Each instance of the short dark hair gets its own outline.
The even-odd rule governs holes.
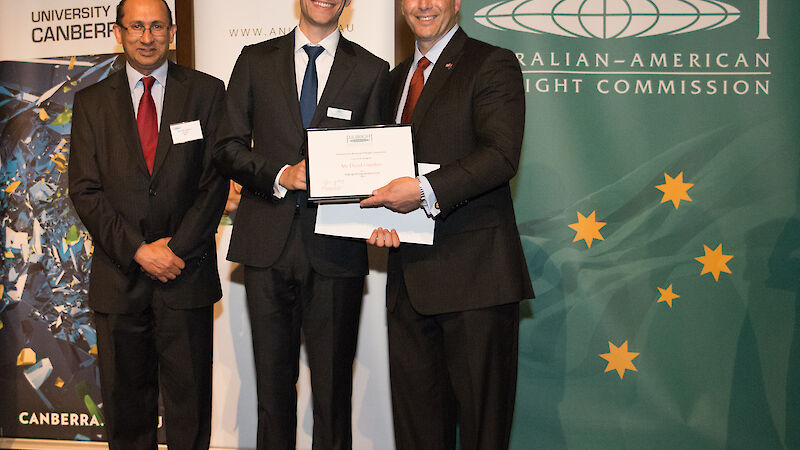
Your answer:
[[[123,7],[126,0],[121,0],[118,4],[116,8],[116,19],[115,23],[121,26],[122,24],[121,22],[123,18]],[[168,14],[168,25],[170,28],[173,24],[172,17],[172,12],[168,4],[167,4],[166,0],[161,0],[166,9]]]

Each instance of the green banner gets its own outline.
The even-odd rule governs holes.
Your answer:
[[[519,58],[527,94],[525,146],[514,188],[517,217],[536,293],[521,324],[519,380],[512,448],[800,448],[800,148],[800,110],[799,5],[797,1],[739,0],[462,0],[461,25],[470,36],[513,50]]]

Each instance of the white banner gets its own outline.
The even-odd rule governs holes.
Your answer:
[[[0,60],[21,60],[82,55],[121,53],[123,49],[117,43],[112,31],[116,16],[117,0],[73,0],[56,2],[51,0],[30,0],[23,2],[8,0],[2,0],[0,19],[0,28],[3,32],[3,37],[0,41]],[[168,0],[167,2],[174,12],[174,0]]]
[[[212,446],[230,448],[255,448],[257,419],[255,381],[251,339],[241,267],[225,260],[231,227],[220,227],[219,262],[224,294],[215,311],[214,384],[213,401]],[[394,449],[389,385],[385,309],[385,252],[370,250],[371,274],[367,277],[359,335],[359,345],[354,368],[353,409],[353,447],[360,450]],[[234,64],[243,46],[283,35],[291,31],[299,21],[300,10],[298,0],[228,0],[223,7],[215,0],[195,0],[195,65],[197,69],[220,78],[227,83]],[[369,0],[353,0],[350,7],[346,8],[340,21],[340,28],[345,36],[393,64],[394,40],[394,2]],[[298,388],[298,422],[297,449],[310,449],[313,422],[308,368],[303,353]]]
[[[234,64],[243,46],[259,42],[286,34],[298,24],[300,15],[298,0],[228,0],[222,8],[215,0],[195,0],[195,65],[198,70],[214,75],[227,83]],[[394,40],[394,2],[379,0],[353,0],[350,7],[346,7],[340,20],[340,28],[345,36],[387,61],[393,66]]]

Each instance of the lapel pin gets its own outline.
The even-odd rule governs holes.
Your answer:
[[[447,70],[451,70],[453,67],[453,63],[447,63],[445,66],[445,67]]]

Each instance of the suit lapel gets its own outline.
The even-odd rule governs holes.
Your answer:
[[[153,177],[156,176],[165,159],[172,146],[172,138],[170,129],[170,125],[181,121],[181,118],[186,118],[184,111],[187,104],[188,90],[186,74],[177,66],[170,62],[169,65],[167,79],[162,108],[162,112],[157,146],[153,171]]]
[[[449,42],[438,59],[425,85],[413,112],[412,119],[416,132],[421,126],[425,115],[437,96],[439,92],[446,83],[457,64],[468,36],[460,27]]]
[[[408,73],[413,62],[413,57],[404,61],[395,69],[397,72],[397,81],[393,86],[392,98],[393,100],[391,121],[394,122],[399,111],[401,99],[405,85],[405,82],[408,77]]]
[[[325,117],[327,113],[327,107],[335,98],[336,94],[340,92],[342,86],[344,86],[350,74],[355,66],[355,53],[351,43],[344,36],[340,36],[330,73],[311,122],[311,127],[317,126]]]
[[[126,72],[124,65],[114,77],[111,87],[112,91],[110,100],[112,104],[111,109],[120,128],[120,135],[128,150],[134,154],[134,158],[137,162],[137,168],[149,177],[149,173],[141,147],[132,101],[128,78]]]
[[[303,129],[302,119],[297,91],[294,48],[296,28],[275,44],[278,51],[277,61],[275,63],[280,85],[278,90],[284,93],[289,110],[289,114],[292,118],[296,129]]]

